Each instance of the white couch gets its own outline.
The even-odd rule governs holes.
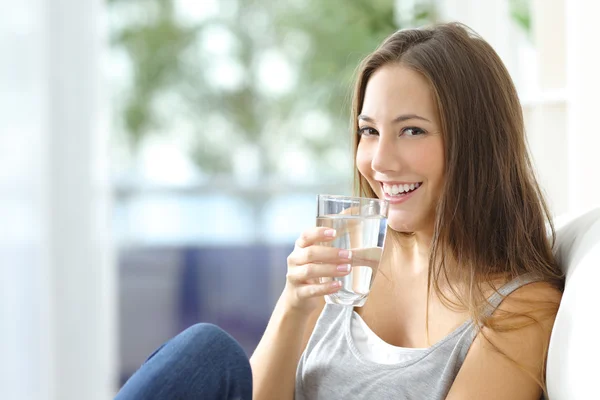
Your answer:
[[[564,293],[551,338],[546,372],[549,400],[583,400],[600,399],[600,207],[571,218],[557,222],[557,240],[555,248],[555,254],[559,263],[566,275],[566,283]]]

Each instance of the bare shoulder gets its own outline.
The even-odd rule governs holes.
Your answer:
[[[517,289],[505,298],[498,308],[495,313],[501,316],[504,314],[512,314],[515,318],[519,315],[528,315],[537,319],[541,322],[548,320],[547,322],[553,322],[555,316],[562,297],[562,292],[557,288],[547,282],[534,282],[525,285]]]
[[[545,359],[552,328],[562,295],[561,291],[546,282],[537,282],[522,286],[505,298],[490,320],[477,336],[471,347],[452,387],[447,399],[469,399],[474,398],[524,400],[539,400],[542,389]]]
[[[516,299],[530,301],[552,301],[559,302],[562,297],[562,292],[548,282],[540,281],[527,284],[514,291],[511,295],[507,296],[507,299]]]

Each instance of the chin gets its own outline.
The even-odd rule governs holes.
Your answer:
[[[432,232],[434,228],[435,220],[435,216],[433,211],[425,210],[417,208],[405,209],[395,209],[394,207],[390,207],[387,220],[387,224],[389,228],[397,232],[403,233]]]
[[[393,230],[397,232],[404,233],[412,233],[415,231],[414,226],[411,222],[403,220],[393,219],[388,218],[387,223],[389,227]]]
[[[407,233],[411,233],[418,229],[419,221],[418,214],[420,214],[419,212],[414,210],[398,209],[392,205],[388,212],[387,225],[393,230],[397,232]]]

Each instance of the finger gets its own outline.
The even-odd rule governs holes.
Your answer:
[[[349,263],[352,258],[352,251],[348,250],[331,247],[314,245],[304,248],[296,249],[288,258],[288,265],[297,266],[314,263],[333,263],[337,264],[344,263]]]
[[[338,292],[341,286],[341,282],[337,281],[331,281],[329,282],[303,285],[297,289],[297,294],[299,298],[308,298],[322,296]]]
[[[333,229],[325,227],[315,227],[307,230],[302,233],[295,243],[296,247],[300,248],[304,248],[319,242],[329,241],[334,239],[336,235],[336,231]]]
[[[351,267],[350,264],[307,264],[296,267],[290,268],[287,275],[288,281],[296,284],[301,284],[311,279],[323,278],[340,277],[350,274]]]

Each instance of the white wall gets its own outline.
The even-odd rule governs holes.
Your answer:
[[[600,131],[597,117],[600,104],[598,97],[600,90],[600,57],[597,52],[599,35],[596,28],[600,17],[600,3],[596,1],[580,0],[532,0],[533,35],[537,56],[537,89],[524,104],[532,150],[536,160],[544,186],[552,203],[555,214],[576,213],[589,208],[600,206],[600,187],[597,183],[600,177]]]
[[[566,19],[566,68],[567,116],[568,158],[569,184],[568,189],[569,207],[575,210],[586,209],[592,206],[600,206],[600,99],[600,63],[598,26],[600,17],[600,2],[588,0],[564,0],[566,8],[564,15]]]
[[[552,208],[556,215],[561,215],[573,210],[574,205],[570,203],[568,194],[569,170],[567,117],[566,76],[566,43],[564,9],[564,0],[554,0],[550,2],[542,0],[532,0],[532,40],[535,47],[534,62],[535,73],[528,89],[522,99],[528,138],[542,185],[545,189]]]
[[[107,175],[106,131],[103,127],[99,66],[102,43],[102,0],[0,0],[0,324],[0,398],[20,400],[105,400],[113,397],[116,384],[115,270],[110,249],[109,190]]]

